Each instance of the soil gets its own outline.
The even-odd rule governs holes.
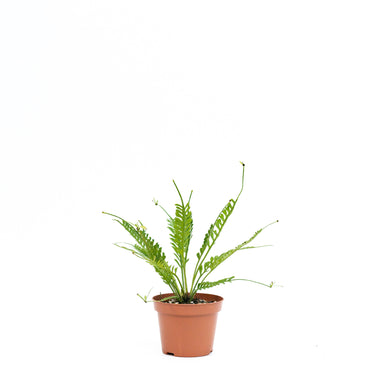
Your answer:
[[[193,300],[187,303],[188,304],[200,304],[211,303],[215,302],[214,300],[210,301],[207,301],[203,299],[193,299]],[[176,304],[181,304],[175,299],[170,299],[166,301],[167,303]]]

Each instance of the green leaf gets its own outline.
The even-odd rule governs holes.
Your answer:
[[[236,252],[240,250],[246,249],[250,249],[253,247],[247,247],[247,245],[251,242],[267,227],[278,221],[276,221],[262,228],[257,231],[247,240],[235,247],[235,248],[221,254],[222,255],[211,257],[210,261],[206,262],[204,265],[204,269],[203,273],[207,273],[206,272],[210,273],[228,258]]]
[[[168,218],[168,227],[171,233],[170,234],[171,244],[174,251],[176,261],[179,266],[183,266],[188,260],[188,252],[193,229],[193,221],[189,203],[184,206],[176,203],[176,209],[175,218]]]
[[[133,244],[124,243],[130,246],[130,248],[117,244],[114,245],[124,249],[129,250],[138,257],[143,259],[148,263],[153,266],[155,270],[166,284],[175,292],[178,290],[176,279],[176,269],[168,264],[166,260],[166,256],[163,252],[161,247],[147,234],[145,228],[141,223],[137,225],[128,222],[122,218],[112,214],[104,213],[115,217],[114,221],[118,222],[134,238],[137,243]]]
[[[229,282],[232,282],[234,278],[234,276],[228,278],[226,278],[213,282],[205,282],[199,283],[198,288],[198,290],[202,290],[206,289],[222,284]]]
[[[228,219],[232,214],[244,187],[245,164],[241,162],[243,168],[242,171],[242,182],[241,189],[238,195],[235,200],[231,198],[222,210],[215,221],[210,227],[204,238],[202,246],[197,254],[198,262],[204,261],[220,234]],[[201,259],[203,255],[203,261]]]
[[[236,204],[236,200],[230,199],[229,201],[222,210],[219,214],[216,220],[210,227],[204,238],[202,246],[197,254],[198,261],[203,255],[207,250],[207,254],[215,243],[227,221],[230,216],[233,212],[234,208]]]

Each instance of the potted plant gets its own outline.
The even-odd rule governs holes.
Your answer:
[[[223,253],[209,258],[209,254],[222,231],[227,221],[232,214],[243,190],[244,184],[245,164],[242,162],[242,183],[240,192],[235,199],[230,199],[206,233],[201,247],[196,255],[197,261],[191,277],[187,278],[187,264],[189,260],[188,252],[193,230],[193,220],[190,205],[192,190],[187,202],[185,202],[175,182],[173,182],[181,201],[175,205],[175,213],[172,217],[158,202],[154,200],[155,205],[159,206],[164,211],[168,218],[168,225],[172,247],[174,251],[174,264],[169,264],[160,245],[151,238],[140,221],[134,224],[127,221],[113,214],[102,212],[114,217],[116,222],[123,226],[135,241],[133,244],[127,243],[115,243],[118,247],[128,250],[151,265],[170,289],[169,293],[153,296],[154,307],[158,313],[162,346],[163,353],[178,356],[203,356],[212,352],[217,316],[221,309],[223,298],[217,295],[201,293],[201,291],[226,283],[241,280],[257,283],[269,287],[273,287],[273,282],[268,284],[246,279],[238,279],[233,276],[214,281],[208,281],[214,270],[237,251],[260,247],[250,245],[253,240],[267,227],[277,222],[277,220],[258,230],[247,240],[238,245],[234,248]],[[148,297],[141,297],[146,303]]]

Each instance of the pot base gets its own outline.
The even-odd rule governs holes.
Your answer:
[[[188,355],[178,355],[170,352],[166,352],[162,351],[163,353],[163,354],[171,356],[182,357],[199,357],[206,356],[212,353],[213,352],[212,350],[206,354],[202,355],[196,355],[192,356]]]

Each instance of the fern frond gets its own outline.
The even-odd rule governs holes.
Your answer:
[[[198,266],[204,261],[211,249],[214,245],[229,217],[231,216],[244,188],[245,164],[241,162],[243,168],[242,173],[242,183],[240,191],[236,199],[230,199],[229,201],[222,210],[215,221],[210,227],[204,238],[202,246],[197,254],[198,261],[195,270],[195,275],[198,271]]]
[[[217,256],[211,257],[209,261],[204,264],[204,273],[213,271],[218,266],[224,261],[232,255],[239,250],[240,250],[253,240],[262,230],[263,229],[260,229],[248,240],[237,246],[235,248],[223,253],[222,254]]]
[[[221,254],[222,255],[211,257],[209,262],[204,263],[204,266],[203,273],[207,273],[209,274],[223,262],[237,251],[245,249],[251,249],[255,247],[248,247],[247,245],[251,242],[267,227],[279,221],[276,221],[262,228],[257,231],[247,240],[235,247],[235,248]]]
[[[208,289],[209,288],[222,284],[229,282],[231,282],[234,280],[234,276],[232,277],[226,278],[213,282],[205,282],[199,283],[198,288],[198,290]]]
[[[197,254],[198,261],[203,255],[206,251],[209,252],[215,243],[227,221],[227,220],[233,212],[235,206],[237,201],[232,199],[231,198],[219,214],[216,220],[210,227],[204,238],[202,246]]]
[[[192,237],[193,225],[193,221],[189,203],[185,205],[176,204],[176,209],[175,218],[168,218],[168,227],[171,233],[170,234],[171,244],[174,251],[176,261],[180,267],[181,266],[188,262],[188,253],[190,242]]]
[[[141,258],[154,267],[155,271],[159,274],[162,279],[175,293],[179,290],[177,284],[176,280],[178,280],[176,272],[177,268],[170,266],[166,260],[166,256],[159,245],[146,232],[144,227],[141,223],[137,225],[128,222],[122,218],[112,214],[104,213],[115,217],[114,221],[118,222],[134,238],[137,243],[133,244],[124,243],[130,246],[130,248],[122,245],[114,244],[119,247],[130,251],[139,258]]]
[[[242,174],[242,184],[241,189],[236,199],[230,199],[218,216],[214,223],[212,223],[204,238],[202,246],[197,254],[197,262],[194,270],[191,287],[191,291],[190,295],[193,296],[197,288],[198,283],[201,277],[204,272],[203,264],[209,253],[215,243],[227,221],[230,216],[231,216],[243,190],[244,186],[245,164],[241,162],[243,167]]]
[[[185,205],[182,196],[174,180],[173,182],[180,197],[181,204],[176,204],[175,218],[169,217],[168,220],[168,228],[170,231],[170,238],[175,257],[175,261],[181,269],[182,283],[182,294],[184,295],[188,293],[186,270],[186,265],[189,260],[188,257],[188,252],[193,230],[193,224],[192,213],[190,207],[190,201],[192,194],[192,190],[188,201]]]

